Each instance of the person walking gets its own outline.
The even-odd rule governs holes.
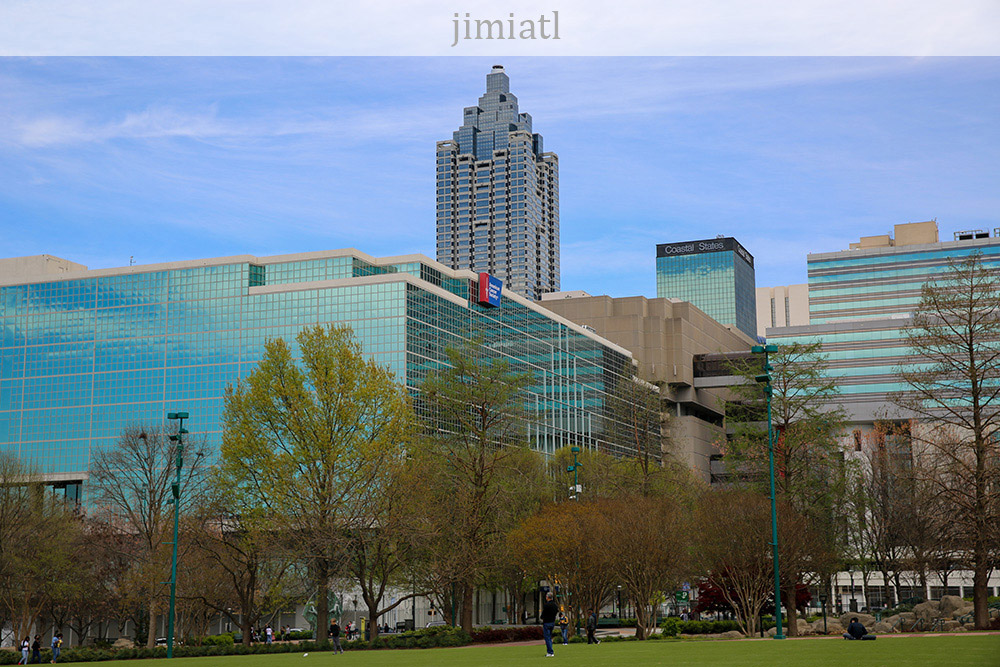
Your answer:
[[[330,627],[330,636],[333,646],[333,650],[335,654],[339,653],[343,654],[343,651],[340,640],[341,630],[337,619],[334,619]]]
[[[558,615],[558,622],[561,634],[562,640],[562,645],[568,645],[568,634],[569,620],[565,614],[561,610]]]
[[[596,639],[596,631],[598,623],[597,613],[591,609],[588,614],[586,625],[587,635],[587,644],[598,644],[601,642]]]
[[[52,656],[51,662],[54,664],[57,662],[61,652],[62,636],[60,632],[56,632],[53,636],[51,644]]]
[[[273,643],[273,629],[268,622],[265,629],[265,642],[269,645]]]
[[[553,657],[554,655],[552,640],[552,635],[557,615],[559,611],[558,605],[554,601],[554,595],[550,590],[546,595],[541,614],[543,633],[547,650],[546,657]]]
[[[31,646],[32,653],[30,663],[33,664],[41,664],[41,639],[40,635],[36,634],[32,643]]]
[[[28,663],[30,646],[31,644],[30,636],[25,636],[20,646],[21,650],[22,656],[17,664],[22,665],[27,665]]]

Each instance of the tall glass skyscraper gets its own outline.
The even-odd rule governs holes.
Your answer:
[[[218,442],[225,387],[256,367],[268,338],[280,337],[292,342],[304,326],[333,323],[350,324],[366,355],[393,371],[416,397],[426,373],[447,364],[446,348],[468,340],[483,342],[476,350],[487,358],[506,358],[514,371],[529,373],[533,381],[525,391],[524,433],[531,445],[545,454],[567,444],[625,454],[625,438],[611,437],[617,423],[606,409],[606,397],[633,373],[630,352],[506,289],[495,306],[481,303],[477,274],[447,268],[420,255],[379,259],[351,250],[268,257],[240,256],[90,271],[64,262],[60,275],[0,271],[0,452],[9,452],[36,466],[54,484],[60,484],[76,497],[94,451],[111,446],[126,427],[138,424],[162,424],[167,411],[188,411],[190,432]]]
[[[495,65],[487,78],[487,89],[476,106],[464,108],[463,125],[453,134],[453,139],[436,143],[436,256],[438,261],[449,267],[490,273],[503,281],[505,288],[537,301],[542,293],[558,291],[560,286],[558,156],[544,151],[542,136],[533,132],[530,114],[519,112],[517,98],[509,91],[509,78],[501,65]]]
[[[656,274],[657,298],[675,298],[690,302],[721,324],[733,325],[752,339],[756,339],[756,299],[754,261],[752,255],[732,237],[719,238],[657,245]]]

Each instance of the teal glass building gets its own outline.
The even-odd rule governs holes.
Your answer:
[[[850,250],[807,255],[810,325],[766,329],[768,343],[819,343],[828,363],[828,374],[836,379],[841,403],[854,423],[867,424],[879,418],[903,416],[887,395],[909,389],[898,377],[900,367],[917,368],[924,362],[912,355],[900,332],[920,302],[922,285],[945,276],[950,261],[961,260],[975,253],[981,254],[986,265],[1000,268],[1000,237],[985,232],[956,234],[956,241],[939,242],[936,222],[896,225],[896,237],[866,237],[879,240],[880,245],[865,247],[855,243]],[[916,226],[924,235],[915,242],[906,241]]]
[[[486,90],[476,105],[464,109],[462,124],[450,140],[438,142],[436,146],[436,257],[439,262],[449,267],[490,273],[503,281],[505,288],[537,301],[543,293],[558,291],[560,286],[559,205],[559,164],[557,155],[543,150],[543,136],[533,132],[531,114],[519,112],[518,98],[510,92],[509,78],[501,65],[495,65],[487,76]]]
[[[188,411],[188,430],[218,443],[225,386],[253,370],[269,337],[292,341],[301,328],[319,323],[350,324],[367,354],[388,368],[414,393],[428,372],[444,364],[446,348],[466,339],[481,339],[483,355],[508,359],[514,370],[531,372],[534,382],[526,391],[527,417],[523,428],[532,446],[546,454],[569,444],[627,454],[608,435],[614,428],[604,411],[607,395],[633,368],[627,351],[505,289],[497,308],[477,304],[478,274],[452,270],[419,255],[378,259],[353,250],[268,257],[243,256],[36,276],[0,274],[0,451],[12,452],[40,469],[50,479],[77,493],[93,452],[111,445],[126,426],[163,423],[167,411]]]
[[[756,289],[753,256],[731,236],[718,238],[656,245],[656,282],[658,298],[674,298],[690,302],[721,324],[733,326],[756,340]]]

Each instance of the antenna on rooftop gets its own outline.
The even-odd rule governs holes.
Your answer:
[[[134,257],[135,256],[130,256],[130,258],[129,265],[132,266],[135,264]]]

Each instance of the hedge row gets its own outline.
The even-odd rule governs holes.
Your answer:
[[[409,648],[430,648],[467,645],[472,641],[471,636],[460,629],[447,626],[394,634],[381,635],[375,646],[363,639],[341,642],[345,650],[394,649]],[[260,643],[249,646],[241,644],[230,644],[174,647],[174,657],[191,657],[331,651],[331,642],[304,641],[296,644],[286,643]],[[85,647],[64,648],[58,662],[88,662],[135,659],[166,658],[167,651],[166,647],[122,649],[104,649]],[[0,665],[16,665],[20,658],[20,651],[0,651]],[[42,652],[42,663],[50,663],[51,651],[47,649]]]
[[[505,642],[539,640],[543,639],[543,635],[541,626],[525,626],[522,627],[493,628],[489,627],[475,628],[472,633],[471,637],[472,643],[496,643]]]

